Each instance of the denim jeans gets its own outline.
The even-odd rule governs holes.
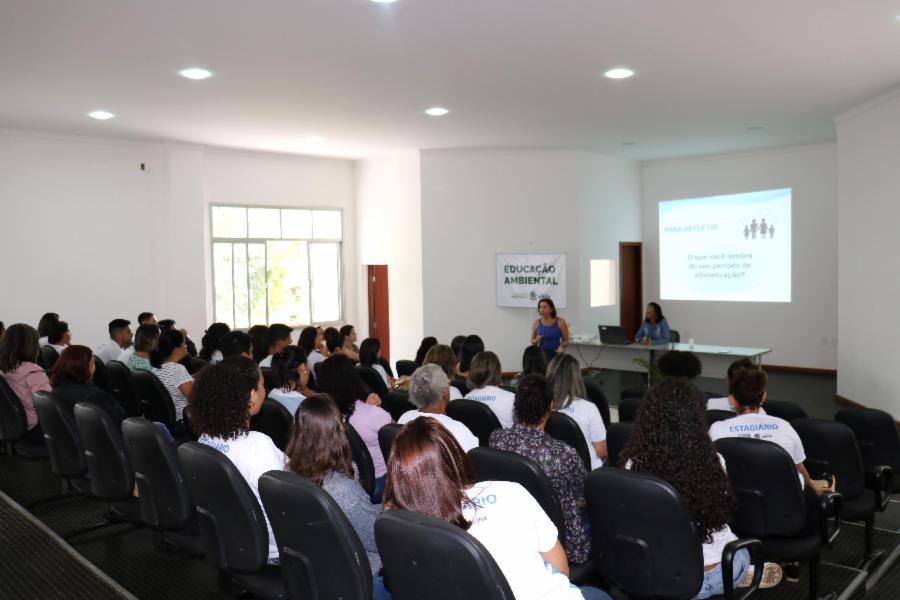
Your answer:
[[[380,477],[375,479],[375,485],[371,500],[373,504],[379,504],[382,502],[382,498],[386,480],[386,475]]]
[[[605,592],[597,588],[586,586],[580,588],[584,600],[614,600]]]
[[[701,600],[714,595],[718,595],[724,593],[724,585],[722,577],[722,566],[721,563],[713,569],[704,573],[704,580],[700,590],[693,600]],[[747,549],[741,549],[735,555],[733,566],[733,583],[736,584],[750,565],[750,557]]]
[[[373,600],[391,600],[392,597],[390,592],[388,592],[384,585],[383,577],[380,575],[375,575],[373,578]]]

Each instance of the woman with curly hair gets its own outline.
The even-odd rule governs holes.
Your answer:
[[[241,356],[228,358],[201,371],[195,382],[189,405],[191,427],[199,443],[207,445],[223,453],[229,458],[246,481],[262,507],[258,486],[259,476],[271,470],[282,470],[285,465],[285,456],[265,433],[250,431],[251,416],[258,414],[266,395],[262,376],[258,366],[252,359]],[[277,563],[279,558],[278,548],[267,516],[266,521],[269,537],[268,563]]]
[[[725,470],[724,461],[718,454],[706,430],[704,397],[694,384],[683,378],[669,378],[650,390],[638,412],[631,436],[619,459],[625,468],[652,474],[670,483],[680,495],[698,523],[703,537],[704,581],[696,598],[701,599],[724,592],[720,557],[725,545],[736,539],[728,524],[736,504]],[[737,586],[750,584],[749,555],[745,549],[735,555],[733,575],[734,582]],[[781,581],[781,566],[767,562],[761,587],[772,587]]]

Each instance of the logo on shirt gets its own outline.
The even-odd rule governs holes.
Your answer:
[[[494,396],[470,396],[469,399],[481,402],[492,402],[496,401],[496,397]]]
[[[198,442],[213,448],[224,454],[228,454],[230,449],[230,445],[226,443],[216,441],[204,436],[197,440]]]
[[[771,423],[763,423],[759,424],[747,424],[733,425],[729,426],[729,432],[734,433],[752,433],[768,431],[777,431],[779,428],[777,424]]]
[[[490,494],[483,497],[481,496],[468,500],[464,503],[464,508],[473,508],[471,509],[479,508],[483,508],[486,506],[495,504],[498,500],[494,494]]]

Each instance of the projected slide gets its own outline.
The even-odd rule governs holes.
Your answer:
[[[765,302],[791,302],[791,188],[719,196],[659,202],[659,241],[661,298],[675,300],[699,300]]]

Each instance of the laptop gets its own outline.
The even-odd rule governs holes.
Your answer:
[[[600,340],[603,344],[618,345],[628,345],[634,342],[630,339],[626,339],[625,335],[624,328],[620,326],[615,326],[599,325],[599,334]]]

